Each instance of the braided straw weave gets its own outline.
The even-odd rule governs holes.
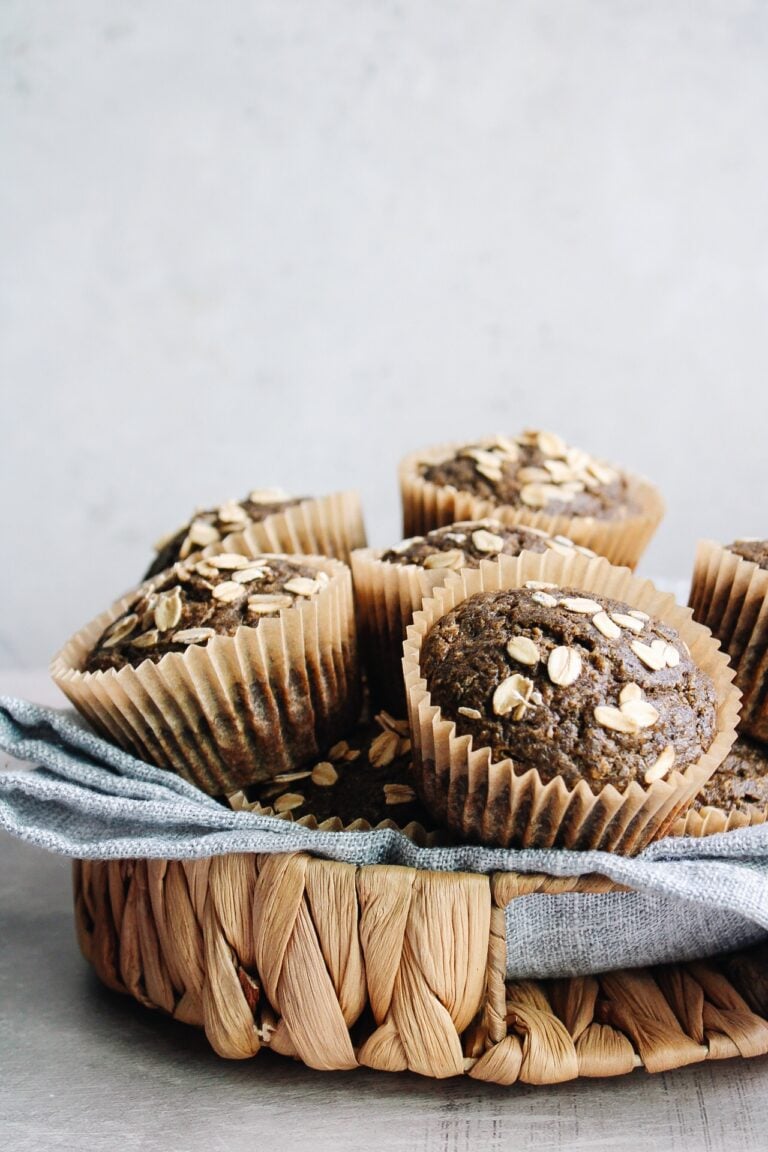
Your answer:
[[[510,900],[534,892],[603,892],[617,887],[599,876],[559,879],[541,875],[438,873],[386,865],[358,867],[297,854],[231,855],[204,860],[81,861],[75,864],[76,917],[81,948],[106,985],[204,1030],[214,1050],[223,1057],[244,1060],[266,1047],[321,1070],[351,1069],[361,1065],[385,1071],[411,1070],[438,1079],[461,1074],[496,1083],[548,1084],[581,1077],[622,1075],[641,1065],[653,1073],[709,1059],[768,1053],[768,986],[765,959],[747,952],[724,959],[552,981],[505,981],[504,907]]]

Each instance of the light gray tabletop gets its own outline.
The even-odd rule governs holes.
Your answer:
[[[677,1152],[768,1149],[768,1059],[704,1064],[653,1077],[640,1070],[627,1077],[538,1088],[519,1085],[506,1089],[464,1081],[429,1081],[410,1074],[386,1075],[363,1070],[322,1075],[267,1052],[248,1062],[226,1062],[215,1056],[202,1035],[103,988],[78,952],[71,914],[70,863],[0,835],[0,1146],[14,1152],[48,1150],[230,1152],[259,1147],[285,1152],[311,1147],[319,1152],[388,1149],[409,1152],[463,1152],[467,1149],[549,1152],[554,1149]],[[55,704],[58,698],[42,674],[0,674],[0,691]]]

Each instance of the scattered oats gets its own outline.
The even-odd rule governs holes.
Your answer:
[[[516,478],[521,484],[550,484],[552,480],[550,473],[544,468],[533,466],[527,466],[518,470]]]
[[[574,550],[573,545],[566,546],[554,539],[546,540],[546,547],[560,555],[568,557],[574,555]]]
[[[633,682],[628,682],[622,689],[619,696],[620,704],[624,704],[633,701],[643,699],[643,691],[640,686]]]
[[[567,452],[567,445],[559,435],[549,432],[543,431],[538,434],[537,441],[537,445],[540,450],[545,456],[554,457],[564,457]]]
[[[501,470],[501,460],[489,450],[477,447],[470,447],[462,450],[459,454],[460,457],[472,459],[478,464],[498,472]]]
[[[319,591],[320,585],[316,579],[302,576],[297,576],[292,578],[284,584],[284,591],[290,593],[300,596],[310,597],[314,595]]]
[[[675,750],[672,744],[666,746],[657,759],[647,770],[644,778],[646,783],[652,783],[665,777],[675,762]]]
[[[166,631],[177,626],[181,618],[182,612],[181,588],[177,587],[160,597],[154,611],[154,620],[157,630]]]
[[[325,571],[318,571],[316,578],[317,582],[321,585],[326,585],[330,583],[330,578],[329,574]]]
[[[115,646],[130,635],[139,623],[139,617],[134,613],[132,613],[118,620],[110,626],[108,637],[102,643],[102,648],[109,648]]]
[[[639,610],[631,609],[628,614],[638,620],[646,622],[650,620],[650,616],[646,613]]]
[[[443,538],[458,544],[465,544],[467,537],[466,533],[447,532],[443,534]]]
[[[509,641],[506,648],[507,654],[513,659],[520,663],[527,665],[533,665],[539,662],[540,656],[539,650],[533,640],[527,637],[521,636],[517,636]]]
[[[636,725],[637,729],[644,729],[652,726],[659,720],[659,712],[649,701],[642,699],[631,699],[622,703],[620,709],[623,715],[627,717]]]
[[[445,568],[457,570],[465,564],[465,553],[457,548],[442,552],[436,552],[429,555],[424,559],[423,566],[427,569],[440,569]]]
[[[269,569],[264,566],[256,567],[244,568],[233,573],[233,581],[239,584],[244,584],[265,578],[269,573]]]
[[[594,711],[595,719],[600,726],[622,733],[635,733],[639,730],[633,720],[617,707],[606,705],[598,705]]]
[[[305,803],[305,798],[302,794],[287,792],[278,797],[275,801],[273,806],[276,813],[283,813],[291,811],[300,807]]]
[[[207,547],[215,543],[220,539],[220,534],[216,527],[202,520],[196,520],[191,524],[187,535],[187,539],[191,545],[197,546],[202,548]]]
[[[248,522],[249,518],[245,510],[235,500],[224,502],[218,509],[217,515],[220,522],[226,524],[240,524]]]
[[[478,529],[472,533],[472,542],[476,550],[483,553],[490,553],[499,552],[503,549],[504,543],[503,537],[483,529]]]
[[[533,447],[538,444],[539,430],[529,429],[524,429],[516,438],[517,443],[523,446]]]
[[[402,541],[391,550],[398,554],[401,554],[407,551],[413,545],[424,541],[424,536],[412,536],[414,537],[407,538]]]
[[[558,602],[556,598],[545,591],[537,591],[532,594],[531,599],[538,604],[546,607],[553,608],[557,606]]]
[[[591,615],[596,614],[602,611],[601,605],[595,601],[587,598],[573,597],[566,597],[560,601],[560,605],[569,611],[581,614],[587,614]]]
[[[531,580],[525,582],[524,586],[526,589],[541,590],[553,589],[558,588],[556,584],[550,582]]]
[[[554,485],[541,483],[527,483],[520,489],[520,500],[525,504],[534,508],[543,508],[553,501],[562,502],[564,498],[564,492]]]
[[[266,614],[278,611],[282,609],[292,607],[293,601],[290,596],[279,594],[268,594],[266,593],[249,596],[247,606],[249,612],[253,614]]]
[[[278,487],[276,488],[268,488],[251,491],[249,495],[249,501],[255,504],[276,503],[290,498],[288,494],[284,489]]]
[[[231,552],[226,552],[210,557],[207,562],[218,570],[234,570],[246,568],[252,565],[252,559],[246,557],[240,554]]]
[[[551,651],[547,663],[547,669],[550,680],[558,686],[566,687],[575,683],[582,671],[582,662],[580,654],[575,650],[565,646],[558,646]]]
[[[357,749],[352,749],[346,753],[343,758],[344,762],[353,762],[357,760],[361,755],[361,750]]]
[[[477,709],[465,706],[460,706],[457,710],[458,714],[473,720],[478,720],[482,719],[482,713]]]
[[[398,756],[403,756],[411,752],[411,746],[412,748],[411,740],[407,738],[401,738],[398,747]]]
[[[384,785],[383,789],[385,798],[386,805],[391,806],[412,802],[416,797],[414,789],[410,786],[403,784],[392,783]]]
[[[660,670],[665,666],[666,662],[665,654],[657,649],[640,641],[635,640],[631,642],[630,646],[635,655],[650,669],[654,671]]]
[[[668,667],[675,667],[679,665],[680,661],[680,652],[672,645],[668,643],[665,650],[666,658],[666,663]]]
[[[570,467],[576,471],[580,471],[587,467],[591,459],[588,453],[581,449],[573,446],[566,451],[565,458]]]
[[[512,439],[502,436],[495,436],[493,442],[493,449],[499,451],[511,461],[516,461],[519,457],[519,449],[516,443]]]
[[[482,464],[476,464],[476,471],[486,479],[495,484],[501,481],[502,477],[501,467],[499,466],[492,468]]]
[[[585,466],[587,471],[602,485],[608,485],[614,483],[618,477],[616,471],[605,465],[595,460],[591,459]]]
[[[179,549],[179,559],[184,560],[192,553],[193,545],[189,535],[187,535],[184,539]]]
[[[246,595],[246,591],[241,585],[232,580],[219,583],[214,589],[212,595],[214,599],[223,603],[234,603]]]
[[[572,499],[584,491],[585,485],[579,481],[569,481],[561,484],[559,488],[561,499]]]
[[[601,611],[592,616],[592,623],[606,638],[611,640],[618,639],[621,635],[621,629],[608,615],[605,611]]]
[[[574,482],[574,474],[570,466],[562,460],[548,459],[544,463],[544,468],[546,469],[554,483],[559,484]]]
[[[644,629],[644,624],[632,616],[627,614],[613,612],[611,615],[612,620],[621,627],[632,631],[638,634],[642,633]]]
[[[286,784],[294,782],[298,780],[307,778],[311,774],[309,770],[304,771],[296,771],[279,774],[272,778],[275,784]]]
[[[381,728],[393,731],[402,737],[408,736],[410,731],[408,721],[404,719],[400,719],[393,717],[390,713],[385,710],[381,710],[374,718]]]
[[[219,574],[217,569],[210,564],[207,560],[202,560],[195,564],[195,571],[206,579],[213,579],[217,578]]]
[[[131,646],[140,649],[149,648],[154,646],[160,641],[160,635],[157,629],[152,629],[131,640]]]
[[[396,732],[386,729],[381,732],[372,742],[369,751],[369,762],[374,767],[385,767],[391,763],[397,754],[400,741],[400,738]]]
[[[342,759],[349,750],[349,745],[346,740],[342,740],[332,746],[328,753],[328,759],[332,761]]]
[[[313,783],[318,786],[329,787],[335,784],[338,779],[338,773],[331,762],[326,761],[316,764],[311,773],[311,778]]]
[[[513,719],[523,718],[516,715],[522,704],[524,713],[534,687],[533,681],[519,674],[514,674],[502,680],[494,692],[492,703],[493,710],[496,715],[506,715],[513,712]]]
[[[172,637],[173,642],[185,644],[190,644],[203,643],[212,638],[216,635],[215,630],[208,627],[198,627],[183,630],[176,632]]]

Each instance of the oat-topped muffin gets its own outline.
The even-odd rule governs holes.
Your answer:
[[[71,638],[50,666],[54,681],[98,731],[145,761],[176,772],[214,796],[299,768],[341,738],[358,716],[360,698],[354,609],[350,571],[341,561],[326,557],[231,552],[180,562],[126,596]]]
[[[745,737],[741,737],[735,743],[729,754],[695,799],[692,807],[699,809],[709,806],[726,811],[734,810],[752,812],[756,809],[763,815],[768,809],[768,748]]]
[[[579,449],[570,447],[555,432],[527,431],[514,438],[496,437],[460,447],[447,458],[435,463],[423,462],[420,474],[433,484],[453,487],[502,505],[521,505],[550,514],[602,518],[620,518],[638,510],[623,474]]]
[[[469,443],[438,446],[415,452],[401,462],[400,481],[403,504],[404,536],[421,534],[456,521],[492,517],[506,524],[538,528],[553,536],[563,535],[618,564],[634,567],[663,514],[664,506],[660,494],[651,484],[571,446],[555,433],[529,430],[517,436],[492,436]]]
[[[383,553],[380,558],[383,562],[393,564],[411,564],[430,569],[476,567],[484,560],[500,554],[515,556],[524,551],[544,553],[549,548],[566,556],[575,549],[585,555],[595,555],[592,551],[576,544],[565,536],[551,537],[541,530],[522,526],[507,526],[496,520],[486,519],[479,521],[464,521],[433,530],[423,536],[411,537]]]
[[[646,785],[697,761],[711,745],[716,729],[716,698],[712,680],[695,665],[675,629],[616,600],[571,589],[528,587],[473,595],[436,622],[423,642],[421,667],[432,702],[440,707],[443,717],[455,721],[458,734],[472,735],[474,747],[490,747],[492,762],[512,758],[518,775],[535,768],[544,782],[559,776],[569,788],[584,780],[598,788],[610,783],[622,790],[632,779]]]
[[[281,609],[292,607],[299,600],[316,595],[329,579],[327,574],[288,557],[272,556],[253,559],[234,553],[225,553],[194,562],[180,562],[162,573],[140,592],[135,602],[106,629],[88,659],[84,670],[92,672],[121,668],[128,663],[135,667],[147,660],[157,662],[169,652],[184,652],[191,645],[204,645],[216,635],[231,636],[244,624],[254,629],[264,617],[278,615]]]
[[[220,551],[232,547],[233,536],[246,538],[246,551],[331,556],[348,562],[351,550],[365,546],[366,540],[359,495],[351,490],[318,497],[291,497],[280,488],[265,488],[253,491],[242,501],[228,500],[217,507],[198,511],[189,522],[156,544],[156,556],[145,578],[153,576],[176,562],[196,555],[206,549]]]
[[[727,546],[727,550],[750,562],[757,564],[761,569],[768,570],[768,541],[750,537],[739,539]]]
[[[305,497],[291,497],[280,488],[267,488],[253,491],[241,501],[231,499],[214,508],[198,510],[189,522],[156,543],[155,548],[157,555],[146,575],[150,577],[169,567],[178,560],[184,560],[194,553],[219,542],[231,533],[244,530],[249,524],[259,523],[268,517],[300,503]]]

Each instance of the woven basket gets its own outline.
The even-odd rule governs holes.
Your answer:
[[[600,876],[558,879],[542,875],[442,873],[385,865],[359,867],[298,854],[230,855],[199,861],[146,860],[75,862],[75,903],[81,949],[106,985],[204,1030],[214,1050],[223,1057],[244,1060],[266,1047],[322,1070],[351,1069],[361,1065],[385,1071],[411,1070],[438,1079],[462,1074],[500,1084],[551,1084],[580,1077],[617,1076],[640,1066],[659,1072],[709,1059],[768,1053],[768,984],[765,951],[756,950],[710,961],[550,981],[505,981],[505,905],[511,900],[530,893],[598,892],[622,889]]]

